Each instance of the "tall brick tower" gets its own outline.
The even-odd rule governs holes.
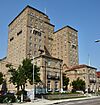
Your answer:
[[[73,28],[69,26],[66,26],[60,29],[55,32],[54,31],[54,35],[53,39],[54,37],[53,46],[54,46],[53,49],[53,56],[63,60],[63,65],[66,65],[68,67],[72,66],[77,65],[79,64],[78,55],[78,34],[77,36],[78,31]]]
[[[52,38],[54,30],[54,24],[53,26],[50,22],[50,20],[47,15],[36,9],[32,7],[28,6],[25,8],[24,8],[22,12],[10,23],[8,27],[9,27],[8,44],[8,53],[7,58],[9,62],[13,62],[13,64],[20,64],[23,59],[27,57],[38,56],[40,52],[38,51],[40,50],[45,51],[43,52],[50,56],[51,56],[52,48],[52,44],[53,38]]]

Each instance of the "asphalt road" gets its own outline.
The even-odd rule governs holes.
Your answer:
[[[100,97],[98,98],[89,99],[83,100],[74,101],[70,101],[68,102],[69,101],[65,102],[57,103],[51,105],[100,105]]]

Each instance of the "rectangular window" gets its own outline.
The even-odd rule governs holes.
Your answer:
[[[59,82],[55,81],[55,91],[58,91],[58,83]]]
[[[36,55],[36,53],[38,52],[34,51],[34,55]]]
[[[30,46],[32,46],[32,43],[29,43]]]
[[[30,30],[30,33],[32,33],[32,30]]]
[[[15,38],[13,37],[9,39],[11,40],[9,41],[11,41]]]
[[[74,45],[72,45],[72,48],[76,49],[76,46]]]
[[[34,35],[38,35],[41,36],[41,32],[34,30],[33,33]]]
[[[37,38],[34,38],[34,41],[37,41]]]
[[[41,42],[41,39],[39,39],[39,42]]]
[[[41,49],[41,45],[39,45],[39,49]]]
[[[36,46],[38,45],[34,44],[34,48],[36,48]]]
[[[30,40],[32,40],[32,36],[30,36]]]
[[[17,36],[21,34],[22,32],[22,30],[18,32],[17,35]]]
[[[51,91],[50,86],[50,81],[48,81],[47,84],[47,90],[50,91]]]

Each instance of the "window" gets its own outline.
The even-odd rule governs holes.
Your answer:
[[[55,75],[56,77],[59,76],[58,72],[55,72]]]
[[[9,41],[11,41],[15,38],[13,37],[9,39],[11,40]]]
[[[22,30],[18,32],[17,35],[17,36],[21,34],[22,32]]]
[[[31,16],[36,16],[32,13],[30,13]]]
[[[30,33],[32,33],[32,30],[30,30]]]
[[[32,43],[29,43],[30,46],[32,46]]]
[[[49,59],[48,61],[48,66],[52,65],[51,64],[51,61]]]
[[[29,49],[29,54],[33,52],[31,51],[33,50]]]
[[[34,35],[38,35],[41,36],[41,32],[34,30],[33,33]]]
[[[58,81],[55,81],[55,91],[58,91]]]
[[[83,69],[83,72],[85,72],[85,69]]]
[[[38,45],[34,44],[34,48],[36,48],[36,46]]]
[[[72,48],[76,49],[76,46],[74,45],[72,45]]]
[[[47,90],[50,91],[51,90],[50,87],[50,81],[48,81],[47,84]]]
[[[36,55],[36,51],[34,51],[34,55]]]
[[[50,79],[51,77],[51,72],[49,70],[47,73],[47,78]]]
[[[34,38],[34,41],[37,41],[37,38]]]
[[[41,39],[39,39],[39,42],[41,42]]]
[[[41,49],[41,45],[39,45],[39,49]]]
[[[49,71],[48,70],[47,75],[51,75],[51,72]]]
[[[32,36],[30,36],[30,40],[32,40]]]

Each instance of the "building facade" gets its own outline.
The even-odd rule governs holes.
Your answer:
[[[8,89],[10,90],[8,91],[12,91],[15,87],[11,82],[10,84],[9,77],[10,74],[8,72],[8,68],[5,66],[10,63],[8,62],[6,57],[2,59],[0,59],[0,72],[4,73],[3,74],[3,78],[6,80]],[[2,86],[3,85],[0,85],[0,90]],[[18,67],[18,66],[19,65],[15,66]]]
[[[45,55],[41,55],[39,56],[34,59],[36,61],[34,63],[39,67],[40,67],[41,80],[43,84],[43,85],[47,92],[57,92],[62,91],[62,61],[63,60],[59,59]]]
[[[70,81],[69,86],[68,87],[70,91],[72,90],[72,86],[71,85],[72,81],[77,79],[78,78],[83,79],[81,80],[85,81],[86,85],[85,90],[87,92],[96,92],[97,90],[97,78],[96,71],[97,69],[93,67],[86,65],[76,65],[78,66],[73,66],[73,67],[66,70],[66,77],[69,77]]]

